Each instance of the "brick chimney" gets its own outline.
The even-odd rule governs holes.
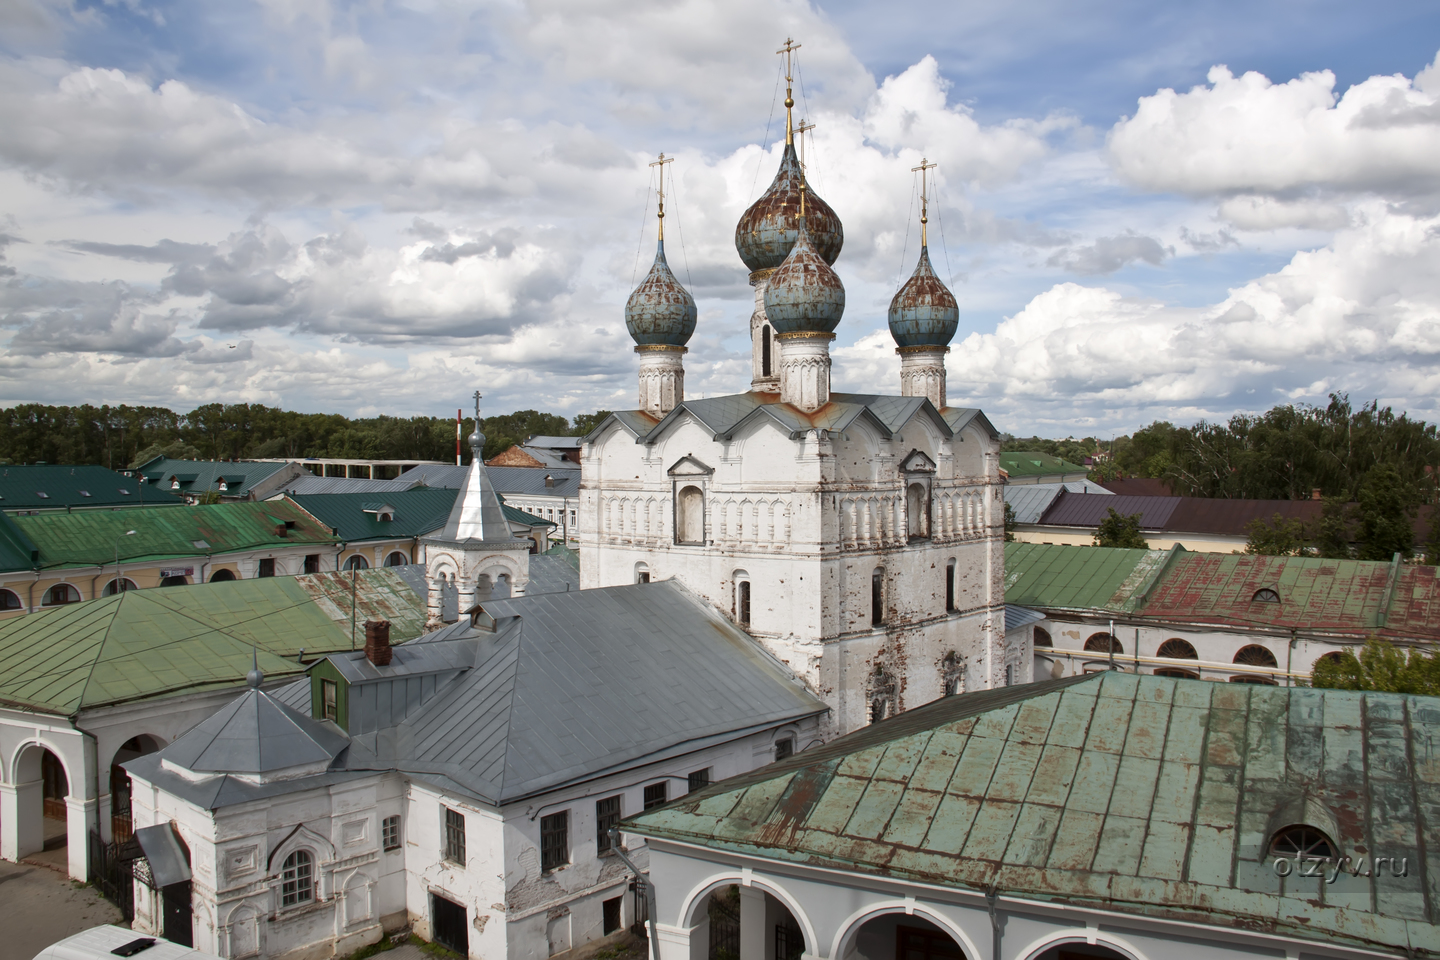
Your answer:
[[[385,666],[391,662],[392,654],[392,649],[390,645],[390,621],[380,621],[366,621],[365,626],[365,654],[367,659],[376,666]]]

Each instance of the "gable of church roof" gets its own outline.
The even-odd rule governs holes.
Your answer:
[[[902,462],[899,469],[903,473],[911,473],[915,472],[926,473],[934,473],[937,468],[936,463],[925,452],[918,449],[912,449]]]
[[[678,460],[667,470],[667,474],[673,477],[678,476],[706,476],[714,474],[714,469],[692,456],[686,455]]]

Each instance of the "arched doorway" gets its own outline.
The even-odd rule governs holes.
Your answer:
[[[215,571],[210,578],[210,582],[214,583],[219,582],[227,582],[236,580],[236,575],[231,569],[222,568]]]
[[[708,916],[708,960],[734,960],[746,954],[776,960],[799,960],[806,951],[805,934],[799,922],[784,902],[758,885],[742,887],[737,884],[721,885],[710,893],[703,908]],[[697,920],[701,908],[696,908]]]
[[[1129,955],[1100,944],[1088,944],[1083,938],[1075,942],[1067,942],[1051,945],[1039,953],[1033,955],[1029,960],[1133,960]]]
[[[842,960],[968,960],[965,950],[949,931],[918,913],[911,915],[896,911],[872,917],[863,922],[858,928],[845,937]]]
[[[131,591],[137,589],[137,585],[131,580],[127,578],[111,579],[103,589],[102,595],[108,597],[119,593]]]
[[[118,749],[111,763],[109,779],[111,840],[118,843],[129,839],[133,833],[131,801],[131,784],[129,776],[121,765],[130,760],[156,751],[164,747],[164,740],[150,735],[141,735],[129,739]]]
[[[62,866],[67,862],[65,851],[68,845],[68,808],[66,800],[69,795],[70,780],[67,770],[57,755],[40,744],[33,743],[22,748],[15,760],[13,783],[16,794],[16,819],[12,825],[0,824],[8,832],[14,830],[14,859],[57,851],[63,852],[44,858]]]
[[[384,564],[385,567],[395,567],[409,564],[409,559],[403,552],[397,551],[393,551],[387,555]]]

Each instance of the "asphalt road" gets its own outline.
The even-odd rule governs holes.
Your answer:
[[[93,887],[78,885],[54,870],[41,866],[0,861],[0,916],[4,917],[3,934],[0,938],[0,960],[32,960],[40,950],[58,940],[96,925],[122,923],[120,911],[101,897]]]

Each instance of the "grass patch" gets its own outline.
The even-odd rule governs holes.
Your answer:
[[[439,944],[420,939],[412,934],[411,940],[416,943],[420,950],[424,953],[439,960],[464,960],[461,955]]]
[[[344,960],[362,960],[390,950],[397,946],[396,942],[392,941],[390,936],[387,932],[380,941],[362,948],[347,956]]]

